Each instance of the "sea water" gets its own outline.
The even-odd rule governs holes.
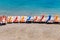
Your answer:
[[[60,12],[60,0],[0,0],[0,15],[20,15],[18,16],[23,15],[34,15],[47,14],[53,14],[51,15],[58,14],[59,16]]]

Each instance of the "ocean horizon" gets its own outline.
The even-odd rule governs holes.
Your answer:
[[[54,14],[59,15],[60,15],[60,0],[0,0],[0,15],[35,15],[48,14],[46,15],[50,14],[51,15],[56,15]]]

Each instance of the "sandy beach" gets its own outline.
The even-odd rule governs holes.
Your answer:
[[[0,40],[60,40],[60,25],[58,24],[26,24],[20,23],[22,24],[9,24],[2,26],[0,26]]]

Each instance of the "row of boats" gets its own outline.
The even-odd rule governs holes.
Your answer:
[[[54,24],[59,24],[60,23],[60,19],[58,15],[54,16],[48,15],[49,16],[42,15],[40,16],[0,16],[0,25],[5,25],[9,23],[41,23]]]

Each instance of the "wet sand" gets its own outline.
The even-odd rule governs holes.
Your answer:
[[[2,26],[0,26],[0,40],[60,40],[60,25],[58,24],[26,24],[20,23],[22,24],[9,24]]]

